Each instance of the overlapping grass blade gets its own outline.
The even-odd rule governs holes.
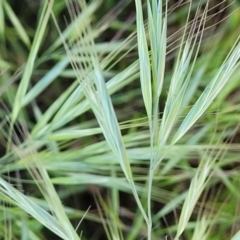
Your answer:
[[[84,93],[89,101],[93,110],[102,129],[107,141],[110,145],[112,149],[119,158],[120,163],[127,178],[132,181],[131,171],[129,161],[126,156],[123,143],[121,139],[121,135],[111,101],[107,91],[105,83],[103,79],[100,67],[98,58],[95,51],[95,47],[92,39],[90,37],[88,45],[92,47],[92,52],[87,53],[91,60],[87,63],[75,62],[75,58],[72,51],[67,50],[75,71],[80,82],[83,86]],[[92,85],[93,83],[88,79],[83,79],[86,77],[94,77],[94,83],[96,87],[96,91]],[[91,30],[87,23],[83,33],[83,34],[87,34]],[[78,70],[82,70],[85,71],[85,76],[81,76],[78,74]],[[84,8],[86,6],[83,0],[80,5]],[[73,18],[75,14],[73,9],[70,9]],[[93,75],[88,75],[88,70],[93,71]],[[81,57],[81,53],[77,53],[78,55],[76,57]],[[81,46],[81,40],[77,43]],[[81,35],[77,29],[76,28],[76,32]]]
[[[194,65],[197,56],[198,50],[193,56],[194,52],[197,38],[203,25],[204,27],[204,22],[206,18],[206,12],[207,6],[196,29],[196,24],[194,21],[193,23],[185,44],[183,43],[184,35],[181,43],[180,50],[174,70],[170,85],[170,87],[164,111],[160,129],[159,136],[159,147],[163,146],[166,142],[173,127],[176,123],[177,118],[181,110],[182,104],[183,99],[189,83]],[[194,38],[193,32],[198,31]],[[200,40],[196,49],[199,50]],[[193,57],[193,63],[191,61]]]
[[[1,194],[8,196],[11,200],[14,203],[21,208],[26,212],[35,218],[45,226],[55,233],[57,235],[67,240],[68,239],[67,235],[68,234],[63,231],[61,226],[56,220],[53,216],[52,216],[46,211],[40,207],[30,199],[22,193],[13,187],[7,182],[4,179],[0,178],[0,182],[1,186],[0,188]]]
[[[14,102],[13,106],[12,115],[12,124],[14,124],[17,118],[22,106],[22,102],[27,90],[32,73],[34,67],[34,63],[36,59],[38,51],[43,40],[44,33],[50,16],[51,10],[53,4],[53,0],[50,0],[49,5],[47,0],[45,2],[41,15],[36,33],[30,51],[26,66],[24,70],[22,78],[19,86],[17,92]]]
[[[148,117],[150,122],[151,122],[152,116],[152,101],[153,103],[152,94],[152,88],[151,69],[151,65],[149,55],[147,39],[144,25],[142,1],[136,0],[135,0],[136,10],[137,33],[138,45],[139,60],[140,68],[140,74],[141,88],[144,102]]]
[[[39,80],[37,84],[33,87],[31,89],[24,97],[22,101],[22,106],[25,106],[31,102],[45,89],[59,76],[69,63],[69,59],[65,58],[55,65],[44,77]]]
[[[20,38],[27,47],[30,48],[31,46],[30,40],[29,37],[21,23],[19,19],[14,12],[11,7],[6,0],[1,1],[1,3],[3,6],[6,12],[6,17],[7,15],[9,19],[13,25],[15,29],[19,35]],[[5,21],[1,22],[4,23],[4,22]]]
[[[57,222],[61,226],[59,226],[67,237],[64,237],[64,239],[71,239],[76,240],[80,239],[72,226],[68,217],[65,212],[64,208],[58,195],[51,181],[47,171],[37,153],[34,149],[35,147],[30,137],[28,139],[24,144],[20,145],[20,140],[17,135],[15,140],[19,145],[18,147],[14,147],[15,153],[20,159],[24,159],[23,163],[28,171],[31,175],[36,185],[37,186],[47,202],[52,215],[54,216]],[[27,130],[25,126],[22,126],[22,134],[27,136]],[[31,150],[26,155],[25,150],[26,147]],[[47,227],[51,229],[48,225]],[[39,220],[38,218],[35,219]]]
[[[215,164],[219,159],[223,159],[225,155],[225,151],[221,148],[218,152],[214,153],[214,151],[208,152],[207,150],[204,154],[197,169],[195,176],[192,178],[188,193],[184,202],[178,224],[177,233],[175,239],[179,239],[182,234],[184,231],[189,221],[191,215],[196,205],[196,204],[203,192],[211,178],[215,165]],[[216,145],[220,143],[220,142],[222,138],[221,136],[216,144]]]
[[[93,1],[89,4],[88,4],[86,8],[77,16],[76,17],[67,27],[63,32],[62,30],[62,35],[53,43],[47,51],[47,53],[50,52],[54,51],[56,48],[62,45],[62,41],[64,40],[65,41],[69,38],[71,38],[73,41],[77,36],[75,30],[76,25],[78,25],[78,31],[82,31],[83,30],[86,23],[90,23],[91,22],[93,13],[98,9],[100,2],[101,1]],[[73,35],[74,33],[75,35],[75,36]]]
[[[91,46],[92,51],[89,51],[86,56],[92,61],[86,62],[75,61],[85,53],[75,53],[75,56],[73,51],[69,50],[68,46],[65,43],[65,46],[71,60],[72,65],[75,71],[79,81],[81,85],[82,84],[85,95],[90,104],[105,137],[107,142],[112,150],[115,154],[118,159],[124,173],[129,182],[132,189],[132,192],[136,200],[138,205],[142,212],[147,223],[148,220],[143,209],[140,201],[132,178],[132,174],[129,159],[128,159],[115,113],[114,109],[103,78],[102,71],[95,48],[94,41],[91,37],[88,43],[88,46]],[[71,42],[71,38],[69,44],[73,50],[76,43],[81,45],[81,40],[76,42]],[[91,30],[91,26],[86,26],[83,32],[84,36]],[[70,7],[70,13],[74,18],[75,10]],[[81,8],[84,8],[86,4],[83,0],[80,3]],[[79,75],[79,70],[86,73]],[[79,35],[80,40],[82,35]],[[90,71],[93,74],[89,75]],[[92,77],[94,81],[92,83]]]
[[[202,115],[207,109],[214,100],[216,97],[228,82],[229,81],[231,76],[235,70],[236,70],[239,65],[240,51],[240,44],[238,39],[236,43],[233,47],[230,53],[215,75],[211,81],[207,86],[201,95],[193,106],[188,114],[185,118],[175,135],[173,142],[176,143],[193,125]]]
[[[151,79],[153,86],[152,90],[153,94],[153,133],[153,137],[155,144],[155,146],[158,141],[156,133],[159,131],[158,110],[159,112],[159,100],[162,89],[164,78],[166,58],[167,36],[167,2],[166,5],[165,16],[162,9],[163,7],[162,1],[152,1],[152,5],[149,0],[147,5],[148,11],[148,24],[149,38],[151,49],[150,53],[151,63],[151,67],[152,79]]]

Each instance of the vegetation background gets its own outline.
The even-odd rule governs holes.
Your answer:
[[[239,1],[171,1],[110,0],[74,1],[0,0],[0,87],[1,105],[0,164],[0,240],[80,239],[94,240],[103,239],[149,239],[186,239],[201,240],[240,239],[240,209],[239,146],[240,72],[239,68],[240,46],[238,40],[240,29]]]

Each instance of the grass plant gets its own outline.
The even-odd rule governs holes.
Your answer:
[[[240,239],[239,216],[240,211],[239,174],[239,100],[240,74],[239,11],[237,2],[208,0],[194,1],[131,0],[113,1],[84,0],[72,1],[53,0],[27,1],[32,13],[24,15],[24,9],[14,9],[19,3],[4,0],[0,2],[0,65],[1,127],[0,144],[0,238],[5,240],[16,239],[26,240],[55,239],[75,240],[80,239],[101,239],[124,240],[191,239],[195,240]],[[34,22],[28,22],[34,17]]]

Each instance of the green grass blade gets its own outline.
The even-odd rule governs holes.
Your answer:
[[[40,207],[29,198],[19,191],[17,190],[13,187],[7,182],[4,179],[0,178],[0,183],[1,187],[0,188],[0,192],[5,195],[11,198],[12,201],[21,208],[29,214],[35,218],[45,226],[55,233],[56,234],[64,239],[68,240],[66,233],[63,232],[61,227],[57,221],[46,211]]]
[[[201,95],[191,109],[179,128],[174,138],[173,142],[176,143],[193,125],[202,115],[207,109],[231,78],[230,78],[233,73],[237,68],[239,66],[240,50],[240,43],[239,43],[235,45],[234,45],[233,49],[211,81],[207,86]]]
[[[140,67],[140,75],[141,87],[143,98],[149,121],[151,121],[152,117],[152,88],[151,69],[151,65],[149,55],[147,39],[145,30],[144,26],[142,1],[140,0],[135,0],[136,10],[137,33],[138,43],[138,48]]]
[[[18,88],[13,107],[12,116],[12,124],[15,123],[22,106],[22,102],[26,93],[29,83],[34,66],[34,63],[36,59],[38,51],[43,40],[44,33],[50,16],[51,10],[53,4],[53,0],[51,0],[49,4],[46,0],[41,14],[41,15],[36,33],[30,51],[26,66],[24,70],[22,78],[20,84]]]
[[[15,29],[19,35],[20,38],[27,47],[29,48],[31,47],[31,43],[27,33],[26,32],[24,28],[16,15],[10,6],[7,2],[8,1],[4,0],[3,1],[4,8],[9,19],[12,23],[15,28]]]
[[[24,97],[22,101],[22,106],[25,106],[35,99],[41,92],[45,89],[59,76],[69,63],[69,59],[65,58],[55,65],[44,77],[39,80],[37,84],[33,87],[31,89]]]

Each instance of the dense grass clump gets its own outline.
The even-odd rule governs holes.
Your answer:
[[[1,96],[0,175],[0,239],[40,240],[59,239],[71,240],[86,239],[136,240],[141,239],[155,240],[164,239],[190,239],[197,240],[240,239],[239,214],[240,204],[239,179],[239,96],[240,80],[239,61],[240,57],[239,28],[239,11],[237,2],[208,0],[195,1],[127,0],[85,1],[25,0],[25,7],[17,1],[1,0],[0,5],[0,92]]]

